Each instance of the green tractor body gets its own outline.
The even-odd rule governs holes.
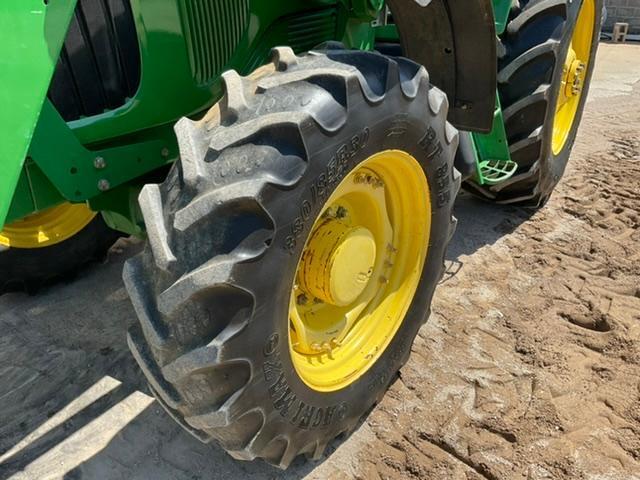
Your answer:
[[[35,290],[47,282],[69,276],[91,259],[100,259],[123,233],[147,238],[145,250],[125,264],[123,279],[139,322],[129,332],[128,343],[159,402],[184,428],[203,441],[216,441],[237,459],[261,458],[284,469],[301,453],[320,459],[329,441],[353,430],[384,392],[410,354],[412,342],[428,316],[435,287],[443,275],[445,252],[456,225],[451,213],[460,186],[487,201],[542,207],[564,173],[585,104],[597,47],[602,0],[2,0],[0,7],[0,132],[0,294],[11,289]]]
[[[352,48],[373,49],[377,38],[398,42],[397,27],[373,24],[384,6],[382,2],[321,0],[264,2],[243,0],[208,1],[198,0],[137,0],[117,2],[61,1],[30,0],[22,2],[5,2],[0,11],[6,40],[0,47],[3,76],[1,128],[10,133],[0,147],[3,174],[0,178],[0,227],[62,202],[90,202],[92,209],[103,212],[109,224],[128,233],[141,233],[142,229],[134,200],[142,184],[138,179],[175,161],[178,154],[172,125],[182,116],[199,116],[222,96],[220,73],[232,68],[245,75],[264,63],[274,45],[289,45],[297,52],[306,51],[323,42],[337,39]],[[509,0],[494,0],[497,33],[503,31],[510,4]],[[494,135],[487,143],[499,147]]]

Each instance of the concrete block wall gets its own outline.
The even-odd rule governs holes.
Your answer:
[[[607,9],[607,19],[604,27],[604,31],[612,31],[614,23],[619,22],[629,23],[630,29],[629,33],[636,34],[640,34],[640,0],[605,0],[605,4]]]

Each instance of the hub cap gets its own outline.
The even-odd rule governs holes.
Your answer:
[[[562,150],[572,129],[580,102],[589,66],[593,40],[593,35],[596,17],[594,0],[584,0],[572,36],[571,44],[564,62],[562,79],[556,107],[553,130],[553,139],[552,148],[555,155],[559,154]]]
[[[322,213],[313,226],[299,262],[290,300],[289,342],[291,355],[297,372],[307,385],[318,391],[334,391],[349,385],[365,373],[383,353],[400,327],[415,294],[427,254],[430,229],[431,208],[428,183],[421,167],[411,155],[397,150],[388,150],[374,155],[362,163],[341,182],[323,207]]]
[[[0,245],[15,248],[40,248],[50,246],[66,240],[80,232],[97,215],[86,205],[65,203],[31,215],[5,226],[0,233]]]

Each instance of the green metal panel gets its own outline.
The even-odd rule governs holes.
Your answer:
[[[496,107],[494,113],[493,124],[491,132],[487,134],[472,133],[476,154],[477,175],[475,179],[478,184],[496,184],[508,179],[515,173],[517,166],[511,159],[510,153],[499,96],[496,96]]]
[[[5,0],[0,2],[0,30],[2,34],[0,45],[0,131],[9,136],[0,143],[0,227],[4,223],[21,171],[25,157],[38,117],[75,6],[76,0],[45,2],[41,0],[29,0],[9,1]]]
[[[250,1],[248,15],[238,13],[229,8],[224,11],[228,18],[237,16],[237,21],[247,21],[240,37],[223,33],[229,25],[215,23],[213,7],[228,2],[220,0],[130,0],[141,49],[142,75],[140,86],[134,97],[123,106],[96,116],[74,121],[69,124],[81,143],[91,144],[152,127],[174,122],[182,116],[196,115],[216,102],[221,94],[219,75],[225,70],[233,68],[245,75],[265,62],[271,47],[278,45],[291,45],[289,35],[295,26],[295,21],[317,12],[337,10],[337,0],[290,0]],[[338,34],[335,29],[325,33],[334,40]],[[235,0],[235,4],[242,6],[244,2]],[[308,44],[296,46],[310,48]],[[315,40],[311,34],[308,39]]]
[[[177,143],[170,124],[130,135],[107,147],[90,150],[84,147],[48,100],[44,104],[29,153],[29,155],[56,187],[65,199],[76,202],[85,201],[126,182],[175,160],[178,156]]]
[[[6,224],[23,217],[33,212],[62,203],[64,200],[58,191],[31,158],[27,157],[22,170],[6,219]]]
[[[495,20],[496,30],[497,35],[502,35],[505,31],[508,20],[508,18],[512,3],[512,0],[493,0],[494,20]]]

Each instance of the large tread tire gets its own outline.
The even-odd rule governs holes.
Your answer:
[[[72,279],[83,267],[92,262],[100,262],[104,260],[110,248],[122,234],[109,228],[100,215],[96,215],[84,228],[71,238],[57,244],[41,248],[15,248],[0,246],[0,271],[3,275],[0,279],[0,295],[9,292],[23,291],[32,294],[37,292],[40,288],[57,282]]]
[[[581,6],[585,0],[521,0],[513,2],[507,27],[500,39],[499,57],[498,89],[502,105],[508,142],[512,158],[520,167],[511,179],[494,186],[481,186],[471,181],[465,182],[464,188],[489,200],[500,203],[515,204],[538,207],[546,203],[565,171],[576,136],[588,94],[601,26],[601,17],[596,14],[589,70],[574,123],[563,149],[555,156],[552,147],[554,116],[563,70],[563,66]],[[602,11],[602,0],[594,0],[596,12]]]
[[[139,199],[150,239],[143,253],[127,262],[122,275],[141,324],[129,330],[129,344],[159,402],[175,420],[203,442],[215,440],[235,458],[247,460],[261,458],[284,469],[301,452],[319,459],[329,441],[350,430],[382,395],[408,356],[414,337],[428,315],[433,292],[443,272],[444,254],[455,225],[451,212],[461,179],[452,166],[459,133],[446,122],[448,104],[445,94],[430,86],[425,68],[405,59],[394,59],[375,53],[342,50],[333,45],[296,57],[289,48],[274,49],[272,63],[243,78],[233,71],[223,74],[224,98],[199,122],[183,119],[176,125],[181,157],[162,185],[145,185]],[[410,152],[423,167],[430,186],[433,207],[430,247],[418,290],[401,328],[376,364],[359,379],[340,391],[322,393],[312,390],[296,374],[287,347],[289,298],[298,259],[325,197],[349,171],[377,151],[395,148]]]

